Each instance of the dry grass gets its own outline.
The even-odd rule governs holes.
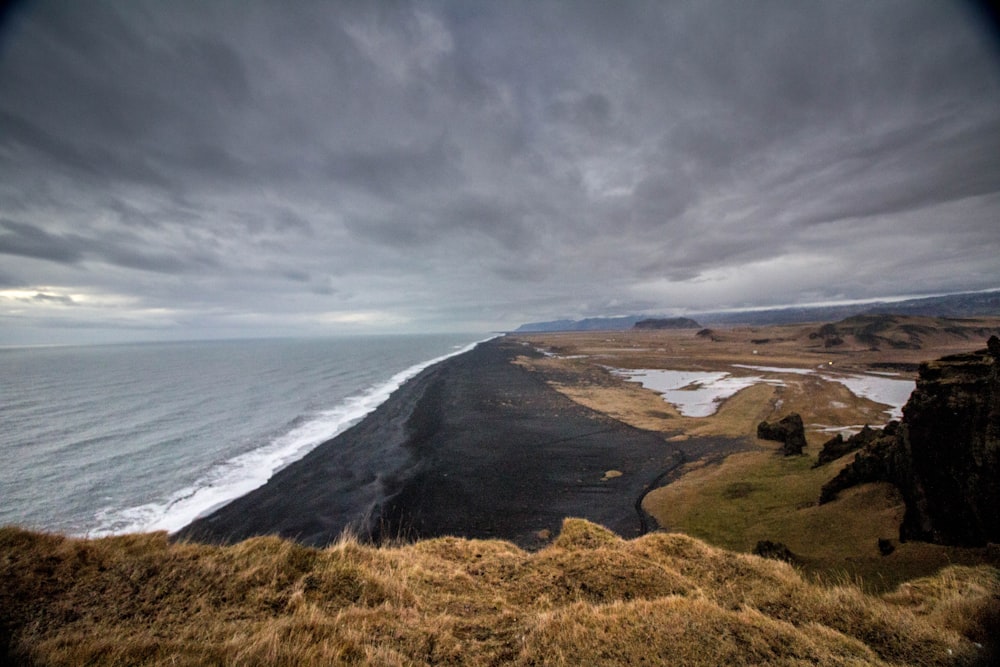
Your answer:
[[[916,581],[881,599],[850,585],[822,586],[807,580],[787,564],[722,550],[685,535],[656,533],[628,542],[593,524],[568,519],[560,535],[544,550],[530,554],[504,542],[443,538],[394,547],[370,548],[348,538],[322,551],[271,538],[257,538],[228,548],[170,543],[162,533],[83,541],[8,528],[0,530],[0,622],[9,659],[28,664],[188,665],[433,664],[782,664],[968,664],[984,656],[973,642],[988,639],[997,628],[1000,572],[991,568],[951,568],[934,577]]]

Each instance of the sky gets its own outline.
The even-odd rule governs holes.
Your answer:
[[[835,0],[397,2],[59,0],[16,4],[0,25],[0,345],[226,337],[504,330],[536,320],[636,314],[682,314],[716,310],[960,292],[1000,287],[1000,39],[972,5],[949,1]]]

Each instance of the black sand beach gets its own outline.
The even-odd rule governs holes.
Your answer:
[[[652,482],[678,463],[684,454],[658,434],[640,430],[579,405],[550,388],[542,378],[509,362],[517,356],[538,353],[506,337],[481,344],[471,351],[437,364],[409,381],[363,421],[274,475],[267,484],[180,530],[177,538],[214,542],[234,542],[254,535],[275,534],[313,545],[325,545],[337,539],[346,528],[365,538],[424,538],[444,535],[509,539],[525,547],[540,546],[539,531],[557,532],[565,516],[582,517],[606,526],[627,538],[645,531],[647,518],[640,515],[637,504]],[[689,441],[683,444],[686,450],[738,446],[730,441],[697,443]],[[610,470],[621,471],[620,477],[604,478]]]

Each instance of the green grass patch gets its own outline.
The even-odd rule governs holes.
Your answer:
[[[646,499],[647,510],[664,526],[707,540],[719,546],[744,551],[752,549],[758,539],[781,539],[774,536],[760,535],[752,529],[764,519],[786,516],[799,508],[815,504],[821,486],[830,476],[829,470],[812,470],[812,459],[806,456],[782,457],[769,450],[732,455],[720,464],[707,466],[691,472],[669,486],[651,492]]]
[[[760,539],[783,543],[795,554],[803,571],[827,581],[852,581],[875,593],[889,590],[905,580],[931,575],[949,564],[973,565],[990,561],[984,549],[966,549],[921,543],[898,543],[898,529],[905,509],[899,493],[890,484],[869,484],[846,490],[837,501],[820,506],[817,502],[821,486],[840,470],[841,461],[814,470],[811,456],[782,457],[773,450],[765,449],[732,455],[720,463],[695,468],[676,481],[647,495],[644,506],[667,530],[682,532],[727,549],[750,553]],[[880,553],[878,539],[890,539],[896,548],[890,555]]]

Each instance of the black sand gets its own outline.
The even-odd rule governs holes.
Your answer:
[[[185,527],[177,537],[212,542],[230,542],[261,534],[276,534],[316,546],[336,540],[345,528],[372,539],[447,536],[508,539],[527,547],[539,546],[538,530],[556,532],[566,516],[581,517],[605,525],[626,538],[639,535],[648,525],[636,506],[651,482],[679,463],[682,453],[658,434],[637,429],[574,403],[546,385],[542,378],[508,362],[517,355],[537,353],[509,339],[496,339],[430,368],[408,382],[363,421],[273,476],[266,485]],[[702,443],[686,442],[684,448],[730,449],[736,442],[716,440]],[[619,478],[603,479],[609,469],[623,472]]]

